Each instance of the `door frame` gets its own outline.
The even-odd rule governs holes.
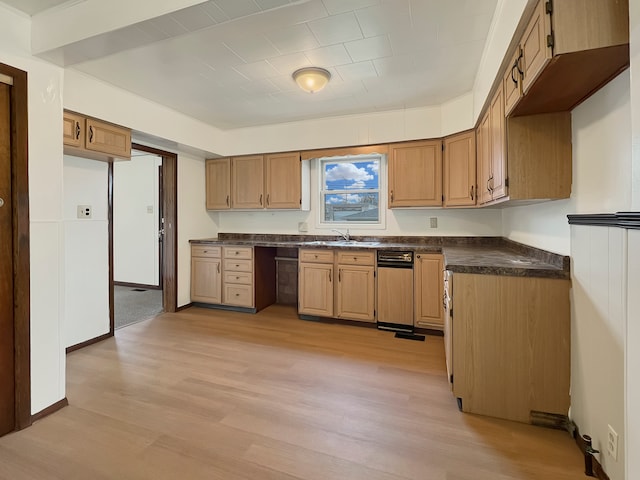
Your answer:
[[[164,312],[172,313],[177,311],[177,154],[132,142],[131,149],[156,155],[162,158],[162,183],[160,187],[163,191],[163,200],[161,208],[164,213],[165,222],[164,226],[165,232],[161,249],[162,264],[160,273]],[[114,248],[113,235],[113,163],[110,163],[108,174],[108,223],[109,263],[109,291],[110,329],[109,336],[113,336],[115,329],[114,306],[114,263],[113,252]]]
[[[0,63],[0,72],[13,78],[10,103],[11,139],[12,198],[13,238],[13,274],[14,278],[13,307],[14,329],[15,431],[31,426],[30,324],[30,251],[29,218],[28,159],[28,107],[27,72]]]

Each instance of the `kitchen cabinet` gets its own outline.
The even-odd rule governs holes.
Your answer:
[[[212,159],[206,160],[206,208],[212,210],[249,209],[253,210],[268,209],[287,209],[310,210],[310,167],[308,161],[302,163],[299,151],[286,153]]]
[[[262,155],[251,155],[253,156],[231,157],[232,205],[233,209],[259,209],[264,208],[264,171],[263,164],[264,160]]]
[[[302,173],[300,153],[299,152],[265,155],[265,166],[266,174],[265,178],[266,206],[267,209],[297,209],[301,208],[302,200]]]
[[[417,253],[415,258],[414,269],[414,297],[415,301],[414,314],[414,326],[419,327],[443,330],[443,258],[442,254],[426,253]]]
[[[332,317],[334,313],[334,288],[333,284],[334,252],[330,250],[299,249],[299,253],[298,298],[298,310],[299,314],[327,317]]]
[[[216,304],[222,302],[222,270],[221,247],[217,247],[196,245],[192,245],[191,250],[191,301]]]
[[[476,135],[474,131],[469,131],[447,137],[444,140],[443,177],[444,207],[469,206],[474,206],[476,202]]]
[[[629,0],[612,1],[594,0],[568,1],[556,1],[540,0],[536,5],[515,48],[513,56],[503,76],[506,100],[506,114],[515,116],[564,111],[569,111],[629,65]]]
[[[101,161],[129,160],[131,156],[131,133],[130,129],[105,122],[72,112],[63,111],[63,142],[65,154],[88,158]]]
[[[442,205],[442,140],[431,140],[389,144],[388,167],[388,208],[405,207],[425,207]]]
[[[504,102],[503,89],[499,87],[492,99],[486,112],[480,122],[478,130],[479,143],[478,156],[478,175],[477,179],[479,204],[485,203],[505,197],[507,193],[507,183],[505,175],[507,164],[505,127],[506,121],[504,114]]]
[[[193,244],[192,249],[191,300],[213,306],[221,306],[240,309],[244,311],[256,312],[274,303],[276,298],[275,285],[275,248],[236,246],[231,245],[219,246],[214,246],[203,244]]]
[[[570,281],[563,279],[485,275],[453,273],[452,278],[452,364],[453,392],[462,411],[530,423],[532,411],[563,415],[567,415],[570,403],[569,391],[570,371]]]
[[[336,251],[336,263],[337,279],[335,295],[336,301],[336,309],[335,314],[337,318],[368,322],[375,322],[375,251]]]
[[[231,208],[231,158],[219,158],[217,159],[209,159],[205,161],[206,175],[206,208],[210,210],[227,210]]]

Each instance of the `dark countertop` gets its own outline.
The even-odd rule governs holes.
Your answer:
[[[285,248],[343,249],[410,250],[417,252],[444,253],[445,269],[460,273],[530,277],[540,277],[566,279],[570,278],[569,257],[556,254],[522,244],[500,237],[350,237],[355,241],[347,242],[337,240],[335,236],[248,234],[237,234],[221,233],[218,238],[198,239],[191,240],[191,244],[224,245],[242,245],[260,247]]]

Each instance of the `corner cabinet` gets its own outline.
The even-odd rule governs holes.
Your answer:
[[[63,114],[63,142],[65,154],[88,158],[101,161],[131,160],[131,130],[123,127],[65,110]]]
[[[443,207],[464,207],[475,206],[477,194],[476,177],[476,135],[474,131],[469,131],[444,138],[443,179],[444,200]]]
[[[442,140],[433,141],[418,141],[389,144],[388,167],[388,208],[405,207],[435,207],[442,206]]]
[[[415,301],[414,314],[414,326],[419,327],[443,330],[443,284],[442,280],[443,274],[443,258],[442,254],[425,253],[417,252],[414,265],[414,297]]]
[[[570,403],[570,281],[565,279],[521,277],[452,273],[453,286],[451,324],[453,392],[462,411],[527,423],[531,423],[536,411],[550,414],[567,415]]]
[[[211,159],[206,160],[206,187],[207,197],[206,206],[208,210],[258,210],[267,209],[310,210],[310,169],[308,161],[302,161],[299,151],[279,154],[256,155]]]

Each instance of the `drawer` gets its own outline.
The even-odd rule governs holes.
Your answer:
[[[337,263],[344,265],[360,265],[371,266],[375,264],[375,251],[356,251],[358,250],[349,251],[347,250],[337,251]]]
[[[224,276],[224,282],[225,284],[229,283],[234,284],[242,284],[251,285],[253,282],[253,274],[250,272],[245,272],[237,271],[235,272],[225,271]]]
[[[253,259],[253,254],[252,256],[253,251],[252,247],[235,247],[231,246],[229,247],[225,246],[223,249],[223,255],[225,259],[231,258],[240,259]]]
[[[303,249],[299,249],[299,258],[300,262],[319,263],[333,263],[334,259],[334,254],[333,250],[321,250]]]
[[[191,250],[191,257],[202,257],[221,258],[221,247],[219,246],[195,245],[192,245]]]
[[[224,286],[223,304],[247,307],[253,307],[253,287],[250,285],[244,285],[228,284]]]
[[[253,260],[236,259],[232,259],[224,258],[223,268],[226,275],[227,272],[253,272]]]

